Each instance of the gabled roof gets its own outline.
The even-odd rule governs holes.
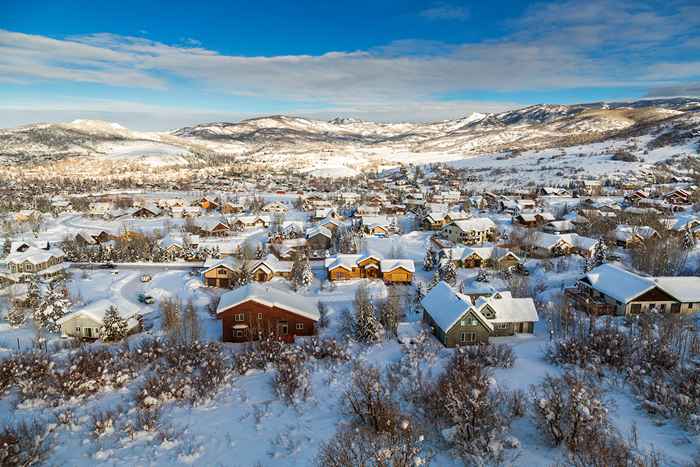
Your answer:
[[[472,311],[477,318],[489,331],[493,331],[493,326],[483,315],[478,309],[472,307],[472,303],[468,296],[459,294],[443,280],[436,284],[422,300],[421,303],[424,309],[431,317],[436,324],[445,332],[449,331],[467,312]]]
[[[285,273],[291,272],[293,264],[291,261],[282,261],[277,258],[272,254],[268,254],[266,257],[259,261],[253,266],[252,271],[254,271],[259,268],[268,269],[270,272]]]
[[[309,228],[306,232],[306,237],[311,238],[315,236],[320,235],[324,236],[330,239],[332,238],[332,234],[329,229],[321,225],[317,225]]]
[[[256,283],[249,283],[247,285],[223,294],[217,307],[217,315],[244,302],[251,301],[272,307],[276,307],[281,308],[293,313],[310,319],[316,322],[319,318],[319,314],[317,310],[317,301],[293,292],[285,291],[268,285],[264,285]]]
[[[472,219],[459,220],[453,221],[450,225],[454,225],[464,232],[473,231],[483,231],[492,229],[496,229],[496,224],[489,218],[470,218]]]
[[[415,265],[413,261],[409,259],[386,259],[380,261],[380,268],[382,273],[389,272],[397,269],[402,268],[407,271],[413,273],[415,272]]]
[[[77,316],[83,315],[97,322],[102,324],[106,313],[110,306],[115,305],[117,308],[119,316],[127,320],[130,328],[138,324],[134,318],[138,314],[139,310],[138,306],[126,300],[124,300],[117,304],[107,299],[101,299],[90,303],[75,311],[67,314],[58,320],[57,323],[61,324]]]
[[[493,323],[533,322],[535,322],[539,320],[537,311],[534,302],[532,298],[513,298],[509,290],[508,291],[497,292],[490,296],[478,298],[473,305],[482,312],[488,305],[495,313],[495,318],[489,320]]]
[[[653,279],[641,276],[615,265],[609,264],[604,264],[595,268],[585,275],[586,278],[591,287],[612,298],[622,303],[628,303],[644,293],[652,289],[657,286]]]

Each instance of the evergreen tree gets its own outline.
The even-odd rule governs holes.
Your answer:
[[[26,320],[26,316],[25,309],[19,306],[15,303],[12,303],[9,308],[7,314],[7,320],[11,327],[18,327],[22,325]]]
[[[607,246],[601,238],[597,243],[594,250],[593,257],[593,267],[597,267],[607,262]]]
[[[483,269],[480,269],[478,272],[476,279],[477,282],[488,282],[488,277],[486,273]]]
[[[425,271],[432,271],[434,267],[434,261],[433,254],[431,250],[427,250],[424,259],[423,267]]]
[[[37,308],[41,300],[41,296],[38,277],[36,275],[32,275],[29,280],[28,288],[27,297],[26,303],[29,308],[33,310]]]
[[[444,281],[452,286],[456,285],[457,274],[455,266],[453,261],[449,258],[445,258],[440,264],[439,273],[440,280]]]
[[[60,325],[57,321],[66,314],[70,305],[68,301],[65,297],[64,291],[55,286],[55,283],[52,283],[45,295],[41,299],[39,304],[34,311],[34,321],[42,328],[44,328],[50,332],[60,332]]]
[[[295,291],[302,287],[307,287],[313,282],[313,274],[307,257],[303,255],[297,255],[294,260],[291,271],[291,278]]]
[[[428,291],[430,290],[438,284],[441,280],[441,275],[439,270],[436,270],[433,275],[429,284],[428,285]]]
[[[124,338],[127,334],[128,325],[126,320],[121,317],[116,306],[111,305],[106,312],[103,321],[103,325],[100,329],[99,332],[101,340],[109,342],[119,341]]]
[[[302,267],[302,272],[301,283],[302,287],[307,287],[311,285],[313,281],[314,277],[313,273],[311,269],[308,257],[305,256]]]
[[[586,273],[590,272],[593,268],[593,263],[591,258],[586,257],[585,259],[584,257],[584,272]]]
[[[3,244],[2,252],[4,256],[9,255],[11,251],[11,242],[9,237],[6,237]]]
[[[317,306],[319,315],[318,327],[322,329],[327,327],[329,323],[328,310],[327,306],[323,301],[319,301]]]
[[[183,328],[183,337],[186,342],[194,343],[200,339],[201,329],[198,315],[192,301],[190,300],[184,310]]]
[[[367,286],[363,284],[357,290],[354,303],[355,307],[354,334],[355,338],[360,342],[368,344],[376,343],[382,340],[384,335],[384,330],[381,324],[376,318],[374,306],[370,299]]]
[[[683,247],[684,249],[689,251],[695,248],[695,239],[692,232],[690,230],[686,230],[684,233],[683,242]]]

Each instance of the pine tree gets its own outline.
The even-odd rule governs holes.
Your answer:
[[[695,239],[692,232],[690,230],[686,230],[684,234],[683,241],[683,247],[684,249],[689,251],[694,249],[695,247]]]
[[[439,270],[439,275],[441,280],[447,283],[452,286],[456,286],[456,270],[455,266],[453,262],[450,258],[446,258],[441,262]]]
[[[9,255],[11,251],[11,242],[9,238],[10,237],[6,237],[3,244],[2,252],[4,256]]]
[[[320,329],[326,328],[329,324],[328,310],[327,306],[323,301],[319,301],[317,306],[319,315],[318,326]]]
[[[313,281],[314,277],[313,273],[311,269],[308,257],[304,257],[302,269],[302,277],[301,283],[302,287],[307,287],[311,285]]]
[[[432,271],[434,267],[434,260],[433,255],[431,250],[428,250],[425,255],[424,260],[423,267],[425,271]]]
[[[308,287],[313,281],[313,274],[307,257],[299,254],[294,260],[291,271],[291,278],[294,289],[297,290],[302,287]]]
[[[19,327],[25,322],[26,318],[26,314],[25,309],[19,306],[15,303],[12,303],[7,313],[7,320],[11,327]]]
[[[592,259],[587,257],[585,258],[584,259],[584,272],[586,273],[590,272],[593,268]]]
[[[29,308],[33,310],[37,308],[40,302],[41,298],[39,283],[38,277],[35,275],[31,275],[28,286],[27,298],[26,303]]]
[[[488,282],[488,277],[486,273],[483,269],[480,269],[477,275],[476,280],[478,282]]]
[[[438,284],[441,280],[441,275],[439,270],[436,270],[433,275],[427,287],[429,292],[429,290],[430,290]]]
[[[121,317],[116,306],[112,305],[106,311],[103,321],[103,325],[100,329],[99,332],[101,340],[109,342],[119,341],[124,338],[127,334],[128,325],[126,320]]]
[[[354,336],[360,342],[370,344],[378,342],[382,340],[384,335],[384,330],[381,324],[376,318],[374,306],[370,299],[368,290],[366,285],[361,285],[357,290],[355,297],[355,313],[356,317],[354,323]]]
[[[593,267],[597,267],[607,262],[607,247],[605,243],[601,239],[597,243],[594,250],[593,259]]]
[[[40,327],[44,328],[50,332],[60,332],[60,324],[57,322],[67,313],[70,304],[66,298],[64,291],[57,287],[52,283],[49,289],[41,299],[39,304],[34,311],[33,319]]]

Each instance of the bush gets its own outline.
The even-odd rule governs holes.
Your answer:
[[[577,453],[588,448],[596,438],[611,430],[608,420],[608,412],[602,400],[600,390],[576,374],[569,372],[558,378],[547,375],[540,385],[532,388],[531,393],[533,413],[539,429],[551,442],[555,447],[564,444],[572,452]]]
[[[464,347],[459,349],[460,352],[464,352],[466,358],[479,362],[481,366],[487,367],[510,368],[515,364],[516,357],[511,346],[504,344],[490,344],[488,345],[481,345]]]
[[[53,446],[53,441],[51,433],[46,426],[35,420],[29,423],[25,422],[20,422],[13,426],[11,425],[6,426],[0,433],[0,465],[5,466],[25,466],[38,465],[45,462]]]
[[[351,415],[355,417],[357,422],[372,429],[376,432],[390,431],[394,429],[398,414],[398,408],[391,398],[391,392],[383,380],[380,372],[377,368],[364,366],[359,364],[353,368],[351,388],[345,394],[344,399]]]
[[[278,359],[275,365],[277,372],[274,379],[274,386],[279,397],[288,403],[293,404],[306,400],[309,396],[311,392],[309,371],[304,364],[305,356],[301,351],[295,351],[290,348]]]

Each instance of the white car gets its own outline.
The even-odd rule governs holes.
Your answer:
[[[150,282],[152,279],[151,275],[145,274],[141,276],[141,282]]]

